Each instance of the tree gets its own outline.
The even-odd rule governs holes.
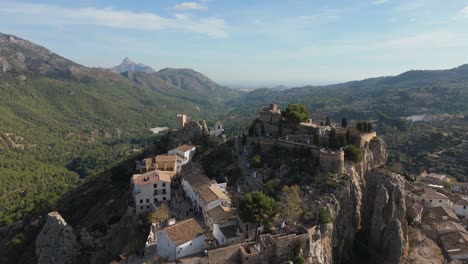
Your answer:
[[[255,168],[259,168],[262,167],[262,163],[261,156],[258,154],[253,155],[250,159],[250,161],[251,165]]]
[[[325,121],[325,125],[328,126],[332,125],[331,124],[331,121],[329,116],[327,116]]]
[[[343,134],[339,134],[337,137],[336,141],[337,145],[337,148],[345,147],[347,144],[346,136]]]
[[[372,126],[370,122],[367,122],[367,130],[365,131],[370,132],[372,128]]]
[[[169,217],[169,210],[166,204],[161,204],[160,206],[150,213],[148,215],[148,221],[152,223],[157,223],[159,226],[160,222],[161,222],[165,220]]]
[[[330,148],[337,148],[336,131],[334,128],[332,128],[329,133],[329,141],[328,143]]]
[[[322,142],[321,144],[321,136],[317,133],[315,134],[314,135],[313,140],[313,144],[317,146],[321,146]]]
[[[303,212],[303,199],[301,191],[299,185],[294,185],[292,186],[283,186],[282,191],[280,198],[280,213],[287,221],[291,223],[295,223],[302,214]]]
[[[277,212],[277,205],[273,198],[261,192],[255,191],[257,192],[252,192],[243,197],[239,202],[239,206],[240,216],[243,221],[249,222],[253,222],[259,225],[269,225],[272,221]]]
[[[328,209],[324,208],[321,208],[318,213],[318,222],[321,224],[326,224],[332,222],[332,218],[330,213]]]
[[[362,122],[358,122],[356,126],[356,128],[358,131],[363,132],[363,123]]]
[[[320,126],[324,126],[324,122],[322,120],[320,123]]]
[[[348,122],[346,117],[343,117],[341,121],[341,125],[344,129],[345,127],[346,129]]]
[[[306,121],[309,117],[309,113],[307,109],[304,105],[298,104],[290,104],[290,106],[289,104],[283,113],[282,111],[282,116],[284,117],[285,121],[294,126],[298,126],[300,122]]]
[[[351,144],[352,145],[348,145],[344,150],[345,154],[345,158],[346,158],[355,162],[359,162],[362,161],[363,157],[362,153],[359,147],[356,146]]]
[[[349,144],[351,141],[351,134],[349,128],[346,133],[346,142]]]
[[[243,132],[242,137],[242,144],[245,146],[247,142],[247,137]]]

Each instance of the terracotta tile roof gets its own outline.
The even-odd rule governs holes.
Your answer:
[[[208,216],[212,219],[213,223],[219,223],[225,221],[231,220],[236,218],[237,212],[237,210],[233,208],[222,206],[217,206],[207,212]]]
[[[464,255],[468,254],[468,235],[463,232],[455,232],[453,233],[445,234],[440,236],[440,240],[442,247],[445,251],[450,257]]]
[[[436,191],[436,190],[429,188],[425,188],[424,193],[422,197],[426,198],[427,199],[447,199],[449,198],[445,195],[441,193]]]
[[[184,152],[186,152],[195,148],[195,146],[190,144],[186,144],[182,145],[174,149],[176,150]]]
[[[220,188],[208,186],[204,186],[198,190],[198,194],[201,199],[206,203],[204,204],[208,204],[217,200],[229,200],[229,198]]]
[[[163,229],[163,230],[176,245],[177,246],[192,240],[204,234],[206,232],[199,223],[195,219],[192,218],[185,220],[176,223]]]
[[[449,220],[447,221],[443,221],[436,224],[435,223],[435,228],[437,232],[439,235],[456,232],[462,232],[466,234],[468,234],[468,231],[461,225],[453,221]]]
[[[206,176],[203,170],[199,164],[197,163],[189,163],[183,167],[181,177],[189,183],[191,187],[195,190],[197,190],[203,187],[204,186],[208,186],[211,184],[211,180]]]
[[[159,181],[170,182],[171,182],[171,172],[161,171],[151,171],[143,174],[137,174],[133,175],[132,179],[134,184],[144,185],[149,184],[153,184]]]
[[[447,219],[459,222],[460,220],[451,209],[445,207],[439,206],[437,207],[429,208],[425,210],[427,215],[426,219],[430,221],[440,221],[444,219],[442,218],[446,215]]]
[[[157,155],[155,159],[156,162],[176,162],[178,158],[177,155]]]

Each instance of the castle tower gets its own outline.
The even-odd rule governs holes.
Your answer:
[[[223,123],[219,121],[215,123],[215,134],[216,138],[218,136],[224,132]]]
[[[269,110],[270,110],[275,113],[278,112],[278,108],[277,104],[270,104],[269,106]]]
[[[178,114],[177,117],[177,128],[183,128],[185,125],[187,121],[187,116],[184,114]]]

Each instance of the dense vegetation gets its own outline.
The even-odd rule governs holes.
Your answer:
[[[200,116],[210,116],[211,110],[181,99],[160,94],[146,88],[137,87],[124,80],[114,83],[103,80],[84,82],[73,80],[66,81],[36,76],[28,76],[24,82],[11,76],[5,75],[0,80],[0,158],[0,174],[2,178],[0,185],[0,225],[8,224],[20,219],[37,205],[43,203],[51,204],[68,190],[80,184],[80,178],[101,171],[118,162],[149,143],[153,136],[148,128],[159,126],[173,126],[177,112],[189,112],[194,119]]]

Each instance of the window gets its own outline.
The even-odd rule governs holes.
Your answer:
[[[164,190],[163,188],[162,193],[165,194],[167,193],[165,188]]]
[[[442,200],[439,200],[439,203],[442,203]]]
[[[143,206],[139,207],[142,209],[140,210],[143,210]]]
[[[166,200],[166,197],[163,197],[163,200]]]
[[[140,204],[144,203],[143,202],[142,198],[141,200],[140,198]]]
[[[156,190],[155,189],[153,195],[158,195],[158,191]]]
[[[466,209],[466,206],[463,206],[463,209]]]
[[[155,187],[153,188],[157,188],[157,184],[152,185]]]
[[[154,198],[154,203],[157,203],[157,198]]]
[[[162,183],[162,187],[166,187],[166,183]]]
[[[432,203],[432,200],[429,200],[430,203]]]
[[[147,208],[148,209],[151,207],[148,205]]]
[[[146,199],[146,203],[149,203],[149,199]]]

